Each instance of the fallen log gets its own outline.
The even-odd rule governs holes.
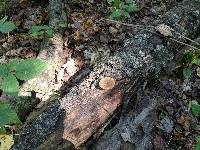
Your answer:
[[[84,143],[87,139],[101,127],[103,126],[106,121],[121,104],[123,99],[123,96],[127,88],[129,88],[130,78],[133,80],[140,76],[149,77],[147,76],[153,73],[158,74],[163,67],[166,67],[173,63],[176,56],[176,50],[182,46],[180,43],[176,43],[171,39],[164,37],[158,33],[157,34],[144,30],[135,35],[135,37],[124,42],[123,48],[115,52],[113,56],[109,60],[94,68],[87,77],[87,78],[72,87],[64,97],[58,98],[51,102],[45,111],[29,124],[23,128],[14,144],[12,148],[14,150],[41,149],[67,149],[70,142],[74,144],[77,147]],[[194,0],[190,1],[188,0],[183,2],[175,8],[169,11],[159,22],[152,23],[152,25],[156,26],[163,23],[171,27],[175,31],[180,33],[185,36],[193,38],[200,24],[199,20],[200,18],[200,3]],[[117,81],[115,87],[110,90],[104,90],[99,87],[99,81],[103,78],[108,76]],[[173,33],[173,38],[182,42],[186,41],[183,37]],[[151,110],[156,106],[152,105]]]
[[[64,0],[53,0],[49,1],[49,26],[53,29],[54,33],[53,38],[50,39],[48,46],[44,46],[41,42],[41,49],[38,58],[43,60],[44,61],[50,65],[49,69],[44,72],[36,78],[33,79],[28,81],[24,84],[21,86],[19,95],[22,96],[28,96],[30,95],[30,91],[35,91],[36,93],[37,98],[39,98],[44,101],[48,99],[49,97],[53,92],[53,91],[58,90],[61,85],[61,81],[58,81],[57,86],[55,83],[55,72],[59,70],[66,61],[68,54],[68,50],[63,48],[63,30],[59,29],[60,27],[59,25],[62,21],[67,19],[66,14],[64,10]]]

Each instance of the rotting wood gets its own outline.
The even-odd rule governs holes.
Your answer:
[[[176,56],[176,50],[182,46],[180,44],[146,31],[141,31],[132,39],[125,41],[123,49],[115,52],[108,62],[102,63],[100,67],[95,67],[88,77],[78,84],[70,89],[70,90],[63,98],[59,98],[50,104],[46,110],[37,118],[23,129],[19,135],[18,139],[12,149],[14,150],[37,149],[43,149],[40,147],[44,142],[48,141],[48,136],[61,130],[57,136],[62,136],[62,140],[61,143],[66,140],[72,142],[77,147],[84,143],[112,114],[122,102],[123,95],[127,87],[129,80],[123,80],[126,78],[133,78],[139,75],[146,77],[153,72],[158,74],[162,68],[171,65]],[[175,8],[170,10],[160,21],[159,24],[164,23],[180,33],[181,33],[188,37],[193,38],[200,25],[200,3],[194,0],[191,1],[187,0],[182,3]],[[98,86],[99,80],[105,76],[109,76],[117,80],[117,86],[111,91],[100,90]],[[50,145],[46,145],[45,149],[51,149],[51,147],[55,147],[56,144],[52,141]],[[180,37],[174,37],[181,41],[185,41]],[[158,26],[158,23],[154,24]]]
[[[29,95],[30,91],[34,90],[37,94],[37,97],[43,100],[43,101],[47,100],[52,93],[60,87],[62,82],[60,81],[59,81],[56,86],[54,79],[55,81],[55,75],[56,71],[60,71],[59,70],[66,61],[68,54],[68,50],[63,48],[63,30],[58,29],[60,28],[59,23],[67,19],[66,14],[64,10],[64,0],[50,0],[49,3],[49,26],[53,29],[54,33],[53,37],[50,41],[49,45],[47,46],[42,46],[41,50],[38,57],[39,58],[43,60],[50,65],[50,68],[46,71],[44,72],[36,78],[33,79],[26,82],[20,89],[20,94],[21,96],[25,96]]]

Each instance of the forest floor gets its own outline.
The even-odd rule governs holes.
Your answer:
[[[172,8],[177,6],[179,2],[175,0],[164,0],[144,1],[146,0],[137,1],[138,8],[136,12],[130,14],[130,18],[124,18],[117,21],[109,18],[112,10],[112,6],[108,4],[106,0],[93,0],[89,1],[72,0],[68,0],[65,5],[66,13],[68,11],[67,18],[60,26],[60,30],[64,30],[64,47],[68,54],[68,58],[66,58],[66,63],[72,58],[77,61],[75,63],[79,70],[84,70],[84,68],[91,68],[101,62],[106,60],[118,49],[123,47],[124,40],[134,37],[140,30],[148,30],[148,23],[152,21],[159,20],[162,15]],[[172,71],[163,70],[159,76],[153,76],[151,80],[138,86],[142,86],[143,89],[151,87],[158,82],[161,83],[163,88],[176,96],[178,100],[174,100],[168,101],[160,105],[156,112],[158,117],[157,124],[154,129],[152,134],[153,136],[152,147],[157,150],[162,149],[194,149],[195,145],[197,144],[196,139],[200,133],[200,128],[198,125],[200,121],[200,111],[195,115],[191,113],[191,103],[195,101],[200,103],[200,77],[197,66],[189,64],[192,74],[189,79],[184,79],[183,70],[185,66],[183,62],[183,58],[180,57],[175,67],[168,69]],[[36,1],[22,0],[18,7],[12,10],[6,11],[6,15],[13,21],[14,21],[18,29],[8,34],[0,35],[0,53],[3,61],[15,58],[20,58],[24,59],[31,58],[37,58],[38,54],[40,53],[41,45],[48,45],[49,38],[45,36],[30,37],[28,33],[33,25],[43,25],[48,24],[48,0]],[[104,130],[108,131],[114,127],[119,121],[121,112],[125,111],[123,109],[119,109]],[[133,91],[133,95],[126,109],[127,112],[136,107],[135,98],[139,91]],[[64,72],[61,77],[63,83],[67,82],[69,73]],[[97,139],[90,138],[86,144],[88,148],[93,145]],[[185,49],[189,49],[187,45]]]

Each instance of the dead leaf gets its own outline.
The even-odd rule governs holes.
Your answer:
[[[81,35],[79,31],[77,30],[74,35],[74,39],[77,41],[79,41],[81,39]]]
[[[24,8],[28,7],[28,6],[30,2],[30,0],[20,0],[20,2],[19,2],[21,7]]]
[[[118,30],[117,29],[113,27],[109,27],[109,32],[114,36],[117,34]]]
[[[200,70],[199,66],[196,70],[197,72],[197,76],[200,77]]]
[[[164,24],[161,24],[155,27],[155,29],[159,32],[161,33],[159,34],[163,34],[162,35],[167,37],[168,36],[172,37],[170,36],[172,36],[172,31],[174,31],[172,28]]]
[[[177,122],[182,125],[184,129],[188,130],[190,126],[190,123],[189,116],[185,114],[183,114],[179,117],[181,118],[178,118]]]
[[[163,138],[159,135],[155,135],[157,136],[153,139],[154,147],[155,149],[164,150],[165,144]]]

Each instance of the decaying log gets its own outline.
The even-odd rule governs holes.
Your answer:
[[[71,88],[67,94],[64,97],[56,99],[50,103],[46,110],[28,125],[23,128],[14,144],[12,148],[14,150],[41,149],[39,150],[50,149],[66,149],[67,145],[71,145],[68,141],[72,142],[77,147],[84,143],[90,136],[98,130],[120,105],[122,102],[124,94],[129,85],[130,81],[135,79],[139,76],[148,77],[149,74],[158,74],[163,67],[166,67],[173,63],[176,56],[176,52],[181,45],[175,42],[167,37],[144,30],[141,30],[135,37],[124,42],[123,48],[116,51],[112,57],[108,61],[103,63],[99,66],[96,66],[84,80]],[[150,25],[158,25],[164,23],[185,36],[193,38],[199,27],[200,23],[200,2],[193,0],[186,0],[175,8],[170,10],[161,20],[153,23]],[[110,90],[103,90],[99,88],[98,83],[105,76],[111,77],[117,81],[116,86]],[[157,106],[153,103],[151,103],[140,112],[150,112]],[[183,42],[185,41],[183,37],[173,33],[173,38]]]
[[[142,90],[137,93],[137,99],[138,103],[137,106],[137,110],[133,110],[131,111],[122,118],[121,118],[119,122],[115,127],[108,131],[105,131],[103,136],[98,139],[97,143],[93,144],[93,146],[89,148],[92,150],[111,150],[109,149],[116,150],[140,150],[153,149],[152,144],[152,139],[154,135],[153,130],[158,120],[157,116],[156,108],[161,104],[168,101],[173,98],[173,100],[176,100],[176,98],[173,94],[168,91],[164,89],[162,85],[157,85],[157,89],[156,87],[151,87],[151,89],[145,89],[145,91]]]
[[[57,90],[61,85],[60,86],[61,83],[59,81],[57,86],[54,81],[55,79],[55,72],[61,68],[62,66],[66,61],[68,51],[63,47],[63,30],[58,29],[60,28],[59,23],[67,19],[66,14],[64,10],[64,0],[50,0],[49,3],[49,26],[53,29],[54,33],[53,37],[47,47],[45,46],[42,47],[40,52],[38,58],[43,60],[47,63],[49,64],[50,68],[37,77],[32,80],[27,81],[20,89],[20,95],[22,96],[26,96],[30,95],[30,91],[34,91],[37,93],[37,97],[43,100],[44,100],[48,99],[50,94],[52,94],[53,90]]]

